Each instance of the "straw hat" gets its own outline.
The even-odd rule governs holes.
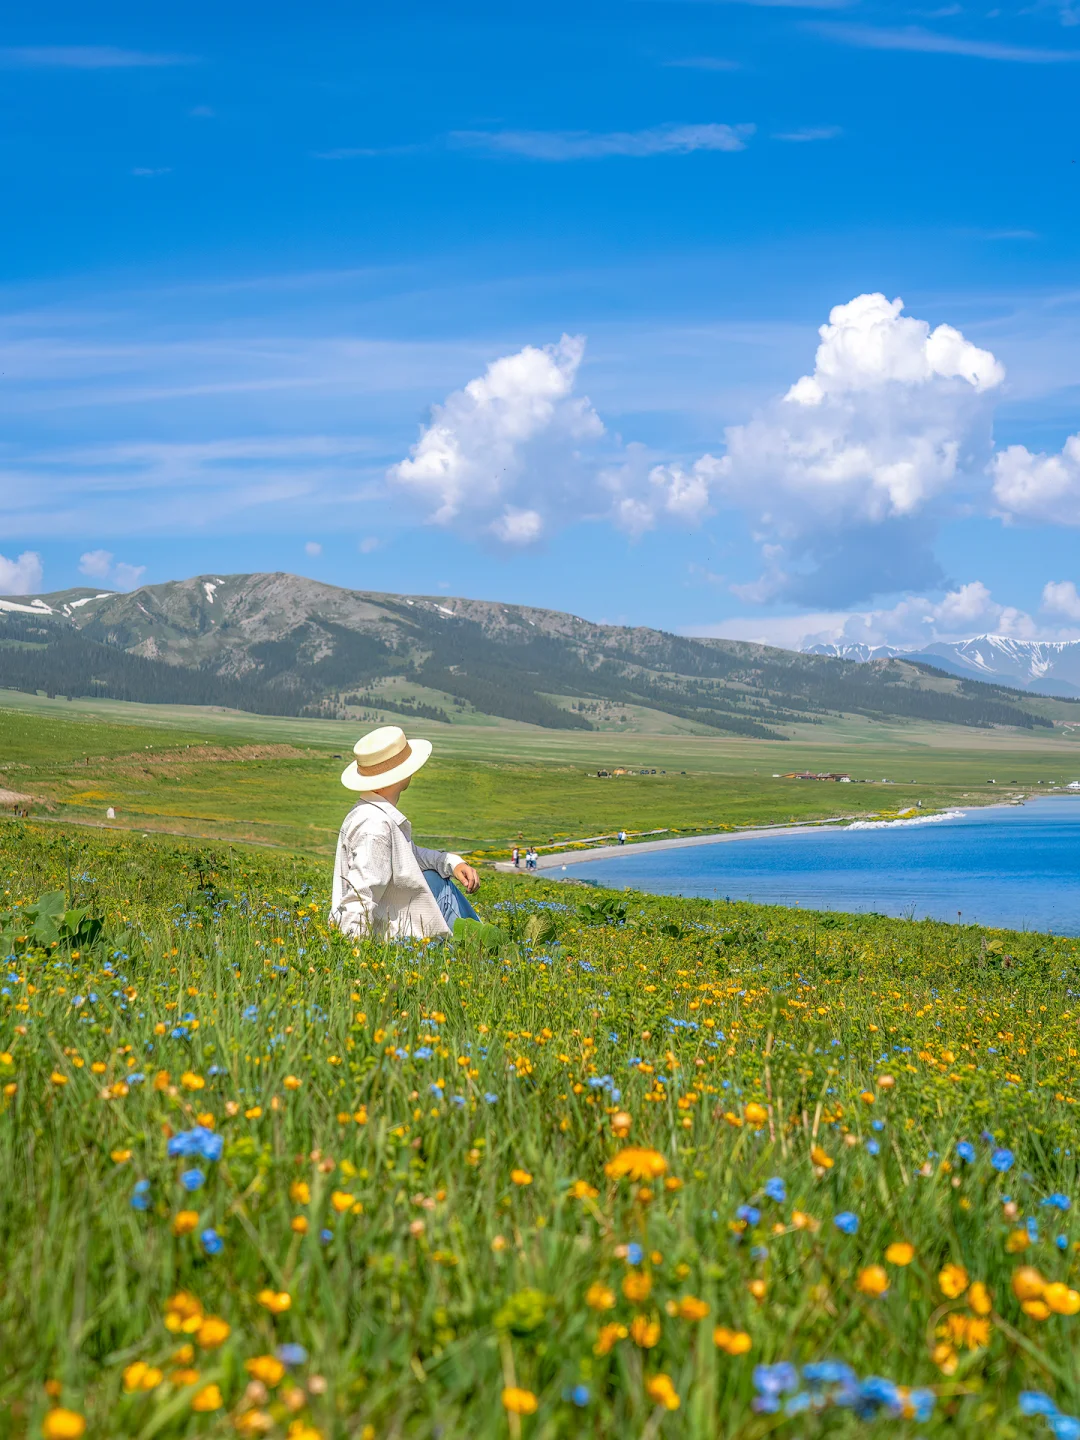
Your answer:
[[[396,726],[385,726],[377,729],[362,737],[353,747],[356,760],[345,768],[341,778],[343,785],[354,791],[371,792],[393,785],[415,773],[425,764],[432,751],[432,742],[421,739],[407,739],[403,730]]]

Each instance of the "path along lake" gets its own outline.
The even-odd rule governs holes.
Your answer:
[[[723,842],[635,854],[631,847],[614,858],[588,861],[567,868],[567,874],[611,887],[628,887],[661,894],[735,899],[813,909],[879,913],[895,917],[933,918],[998,927],[1080,936],[1080,796],[1039,799],[1022,806],[993,807],[953,813],[950,818],[924,817],[916,822],[852,827],[797,833],[778,832]]]

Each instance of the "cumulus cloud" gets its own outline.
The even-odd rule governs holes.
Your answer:
[[[40,591],[43,577],[43,568],[40,556],[37,552],[25,551],[12,561],[0,554],[0,594],[12,596],[33,594]]]
[[[1033,453],[1022,445],[1010,446],[996,456],[993,463],[994,497],[1005,516],[1058,524],[1080,525],[1080,433],[1068,438],[1059,454]]]
[[[406,459],[390,469],[390,480],[395,486],[428,506],[432,524],[485,533],[503,544],[522,547],[539,539],[554,519],[581,518],[581,500],[589,491],[594,469],[584,451],[604,436],[604,426],[587,398],[572,395],[575,379],[584,354],[584,337],[563,336],[558,343],[541,349],[531,346],[493,361],[484,373],[435,407],[430,421]]]
[[[735,152],[743,150],[755,130],[755,125],[707,123],[694,125],[666,124],[638,131],[596,132],[576,131],[463,131],[454,133],[450,138],[456,145],[551,162],[607,158],[613,156],[644,158],[665,154],[687,154],[697,151]]]
[[[738,507],[749,517],[760,540],[768,545],[765,572],[743,598],[762,600],[785,598],[835,605],[891,590],[933,586],[941,577],[930,550],[935,505],[983,470],[990,451],[990,415],[986,396],[1003,382],[1004,370],[992,354],[973,345],[956,329],[903,315],[903,301],[867,293],[833,309],[820,334],[814,369],[747,424],[728,427],[723,458],[702,457],[697,470],[707,477],[711,501]]]
[[[321,543],[314,541],[307,541],[304,547],[306,554],[311,557],[319,557],[322,553],[322,547]]]
[[[126,562],[114,562],[113,553],[101,549],[84,553],[80,558],[79,566],[80,574],[104,584],[109,584],[120,590],[132,590],[139,584],[146,567],[133,565]]]
[[[1061,582],[1048,582],[1043,588],[1041,609],[1046,613],[1069,621],[1080,622],[1080,596],[1074,581],[1063,581]]]

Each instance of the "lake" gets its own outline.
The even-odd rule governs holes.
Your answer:
[[[718,843],[635,854],[631,847],[616,857],[570,867],[566,873],[616,888],[628,886],[653,893],[743,900],[800,907],[974,923],[997,927],[1080,935],[1080,796],[1043,798],[1021,806],[992,807],[956,812],[948,819],[922,818],[917,822],[794,833],[779,832]]]

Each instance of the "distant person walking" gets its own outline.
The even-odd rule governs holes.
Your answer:
[[[627,832],[621,828],[617,837],[619,845],[625,845],[627,838]]]
[[[526,852],[526,869],[530,871],[535,871],[537,867],[538,855],[534,847],[530,845]]]
[[[355,759],[340,776],[346,788],[360,792],[360,798],[342,824],[338,840],[329,923],[351,937],[397,938],[449,936],[456,918],[479,919],[472,905],[450,879],[453,875],[470,895],[479,887],[478,873],[457,854],[418,847],[412,840],[410,823],[396,805],[414,775],[426,762],[433,748],[428,740],[408,739],[399,727],[387,725],[365,735],[354,746]]]
[[[521,854],[519,847],[515,845],[512,851],[512,862],[515,868],[519,868],[520,864]]]

